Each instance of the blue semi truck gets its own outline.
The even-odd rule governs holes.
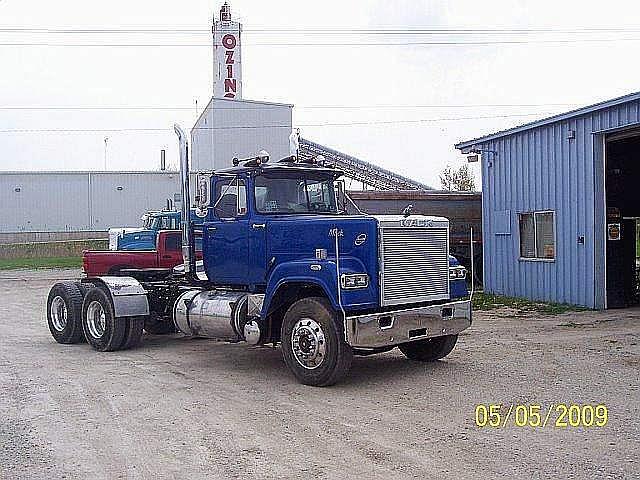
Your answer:
[[[123,271],[120,276],[89,277],[76,282],[59,282],[51,288],[46,305],[49,329],[58,343],[76,343],[86,339],[95,350],[110,351],[131,348],[140,342],[144,325],[167,325],[166,332],[177,330],[186,335],[241,341],[251,344],[280,344],[285,363],[301,383],[323,387],[339,381],[348,371],[354,356],[381,353],[397,347],[409,360],[432,361],[445,357],[456,345],[458,334],[470,326],[472,318],[471,306],[466,287],[464,267],[449,262],[449,226],[447,218],[416,215],[375,216],[346,213],[335,182],[342,172],[318,162],[302,162],[293,157],[273,162],[264,154],[244,161],[235,160],[230,168],[197,175],[196,213],[202,220],[204,277],[197,275],[194,251],[194,222],[181,222],[184,265],[178,272],[170,269],[144,269]],[[176,126],[179,139],[184,218],[188,218],[189,192],[188,149],[184,133]]]
[[[110,228],[108,232],[109,244],[109,250],[122,250],[126,251],[137,250],[154,250],[157,246],[157,235],[160,230],[176,230],[180,229],[181,217],[181,212],[174,210],[163,210],[161,211],[149,211],[142,215],[142,227],[135,228],[123,227],[116,227]],[[195,215],[195,211],[191,210],[191,221],[196,225],[202,224],[202,219]]]

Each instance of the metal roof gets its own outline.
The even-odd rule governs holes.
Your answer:
[[[455,149],[465,149],[481,143],[520,132],[587,114],[599,110],[640,99],[640,92],[633,93],[577,109],[564,113],[545,118],[531,122],[515,127],[459,143],[455,145]]]

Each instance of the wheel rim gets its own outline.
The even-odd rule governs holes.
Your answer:
[[[306,369],[312,370],[319,367],[324,360],[326,352],[326,343],[324,333],[321,326],[315,320],[308,318],[302,318],[294,326],[291,338],[291,345],[294,356],[299,364]]]
[[[52,301],[50,308],[50,315],[53,327],[56,331],[61,332],[66,328],[67,324],[67,318],[68,316],[66,303],[62,297],[56,296]]]
[[[90,334],[95,338],[100,338],[104,335],[106,327],[106,314],[102,305],[99,301],[95,300],[88,305],[86,314],[87,322],[87,326]]]

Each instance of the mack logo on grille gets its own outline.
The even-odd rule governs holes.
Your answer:
[[[401,227],[433,227],[433,221],[429,219],[411,218],[407,218],[400,220]]]

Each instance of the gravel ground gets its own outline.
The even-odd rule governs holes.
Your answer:
[[[46,328],[45,303],[48,289],[56,279],[75,277],[74,270],[1,272],[0,282],[0,478],[110,479],[115,478],[382,478],[639,478],[640,410],[640,310],[574,313],[553,317],[514,317],[506,310],[476,314],[473,326],[461,336],[456,349],[443,361],[425,365],[406,360],[397,350],[377,356],[356,359],[347,380],[334,387],[321,389],[298,385],[285,367],[279,350],[173,336],[145,336],[142,348],[125,352],[97,353],[85,344],[66,346],[55,343]],[[604,427],[555,428],[552,421],[544,428],[517,427],[511,422],[504,428],[478,428],[475,423],[476,404],[556,404],[560,403],[607,404],[610,422]]]

